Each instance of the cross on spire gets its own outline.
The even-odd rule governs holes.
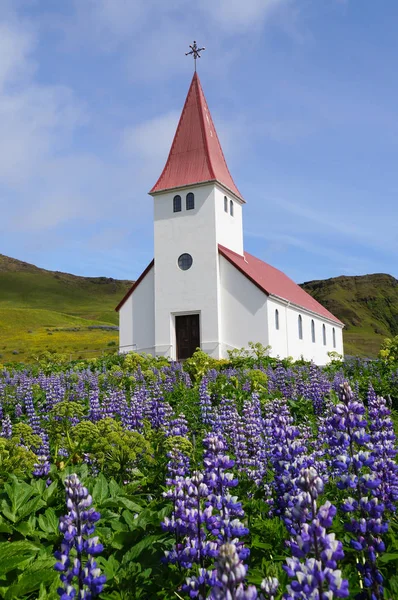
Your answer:
[[[199,48],[195,40],[192,45],[188,46],[192,49],[188,52],[184,54],[187,55],[185,56],[192,55],[194,59],[195,69],[195,73],[196,71],[196,62],[197,58],[201,58],[200,53],[201,52],[205,50],[205,47]]]

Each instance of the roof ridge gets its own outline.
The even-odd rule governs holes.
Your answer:
[[[196,84],[196,93],[200,109],[199,114],[201,124],[201,128],[205,149],[205,155],[206,159],[212,179],[216,180],[215,172],[213,166],[211,158],[210,153],[209,145],[205,126],[202,101],[201,94],[201,88],[200,81],[197,75],[196,70],[194,74],[193,80]]]
[[[218,145],[220,151],[227,171],[238,193],[238,197],[242,199],[241,195],[234,181],[228,166],[218,134],[214,125],[214,123],[210,112],[208,108],[207,101],[204,94],[203,89],[201,85],[199,77],[197,77],[199,87],[202,93],[204,101],[205,101],[208,113],[209,113],[213,126]],[[230,190],[235,194],[237,193],[232,191],[234,190]],[[228,186],[224,186],[227,187],[230,189]]]

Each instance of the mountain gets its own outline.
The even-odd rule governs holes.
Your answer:
[[[118,335],[117,331],[118,317],[114,309],[133,282],[103,277],[82,277],[55,271],[49,271],[35,266],[0,254],[0,363],[10,360],[26,361],[46,350],[55,349],[59,352],[67,354],[73,358],[94,356],[109,346],[117,344]]]
[[[321,303],[345,324],[344,333],[345,354],[375,357],[384,338],[398,335],[398,280],[388,274],[373,274],[361,276],[342,276],[325,280],[304,282],[301,287]]]

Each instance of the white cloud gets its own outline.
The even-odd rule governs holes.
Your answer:
[[[126,128],[122,135],[122,147],[124,151],[130,154],[137,155],[145,161],[149,161],[154,163],[165,162],[172,143],[180,115],[180,111],[171,111],[163,115],[158,116],[131,127]]]
[[[215,3],[214,0],[204,0],[200,5],[205,12],[207,18],[213,20],[222,27],[225,32],[232,33],[243,33],[253,29],[258,29],[262,27],[267,18],[271,17],[277,9],[286,4],[286,0],[219,0]]]

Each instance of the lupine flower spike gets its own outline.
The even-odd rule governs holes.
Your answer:
[[[64,536],[61,546],[61,550],[55,552],[55,556],[58,560],[54,568],[61,573],[60,578],[63,585],[57,589],[61,600],[70,600],[75,598],[79,600],[90,600],[100,594],[103,589],[106,579],[97,566],[94,557],[102,552],[103,546],[99,542],[98,537],[91,537],[95,529],[95,524],[100,518],[100,514],[91,507],[92,499],[88,491],[80,482],[76,474],[72,474],[65,479],[66,501],[68,511],[67,515],[60,518],[59,527]]]

